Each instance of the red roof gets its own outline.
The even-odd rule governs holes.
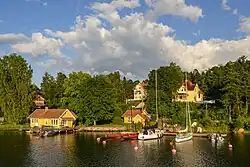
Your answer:
[[[47,119],[54,118],[58,118],[68,109],[37,109],[32,113],[30,114],[28,118],[49,118]],[[72,112],[70,111],[74,118],[75,117],[76,119],[76,115]]]
[[[143,110],[128,110],[122,115],[128,117],[132,115],[132,117],[134,117],[139,114],[142,118],[146,119],[148,117],[144,114]]]
[[[184,81],[186,82],[183,82],[182,86],[186,87],[187,85],[187,89],[190,90],[194,90],[194,89],[196,85],[189,81]]]
[[[140,82],[139,85],[144,88],[146,87],[146,86],[145,82]]]

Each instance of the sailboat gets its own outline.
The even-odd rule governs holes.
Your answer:
[[[139,133],[138,138],[138,140],[147,140],[158,139],[162,137],[163,137],[163,132],[159,129],[158,128],[158,107],[157,102],[158,104],[157,99],[158,101],[157,96],[157,71],[155,68],[155,83],[156,87],[155,85],[156,93],[156,124],[153,126],[146,127],[142,129],[143,130]]]
[[[191,125],[190,113],[189,108],[189,103],[186,97],[186,107],[185,116],[186,124],[186,128],[183,130],[178,131],[176,135],[175,140],[176,143],[188,141],[192,139],[193,137],[193,133],[190,131]],[[187,84],[187,75],[186,78],[186,94],[188,93]]]

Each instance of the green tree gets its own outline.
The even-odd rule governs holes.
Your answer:
[[[157,71],[157,80],[158,86],[157,84],[158,90],[157,89],[158,95],[158,103],[159,115],[162,116],[168,116],[170,115],[170,111],[168,107],[171,104],[176,92],[180,87],[184,79],[182,69],[174,63],[170,63],[170,65],[165,67],[160,67]],[[149,77],[148,82],[148,88],[147,86],[148,91],[148,95],[146,105],[147,111],[148,111],[153,114],[155,114],[156,110],[155,112],[156,104],[155,106],[156,101],[155,96],[156,98],[155,85],[155,70],[151,70],[153,71],[150,71],[148,77]]]
[[[54,77],[47,72],[46,72],[43,77],[41,85],[41,89],[44,94],[44,97],[46,101],[46,103],[49,108],[53,108],[57,107],[58,103],[57,96],[57,90],[56,81]]]
[[[15,54],[10,54],[12,55],[4,56],[0,61],[0,103],[1,109],[4,113],[5,118],[8,123],[17,124],[25,122],[30,111],[32,104],[32,95],[31,91],[32,81],[32,69],[28,64],[22,57]]]

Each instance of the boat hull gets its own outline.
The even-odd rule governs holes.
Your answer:
[[[142,133],[141,132],[138,136],[138,140],[149,140],[158,139],[163,137],[163,132],[162,134],[159,130],[158,132],[150,134],[146,134],[146,135]]]
[[[164,136],[148,136],[144,135],[146,136],[138,136],[138,140],[150,140],[162,138]]]
[[[187,134],[189,135],[178,137],[176,137],[175,140],[176,143],[179,143],[191,140],[193,138],[193,134]]]

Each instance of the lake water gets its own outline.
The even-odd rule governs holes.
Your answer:
[[[237,135],[232,137],[233,149],[229,150],[227,143],[216,146],[212,145],[206,138],[195,138],[191,141],[176,145],[177,153],[173,156],[169,143],[173,137],[165,137],[159,140],[143,141],[136,141],[135,143],[131,143],[131,141],[124,141],[122,142],[118,140],[107,141],[106,145],[97,142],[96,137],[100,136],[100,133],[82,133],[63,135],[38,139],[29,135],[16,132],[0,132],[0,167],[158,167],[172,166],[177,167],[191,167],[195,166],[206,167],[227,167],[240,166],[245,167],[249,166],[250,158],[250,135]],[[134,145],[138,144],[138,150],[134,150]]]

